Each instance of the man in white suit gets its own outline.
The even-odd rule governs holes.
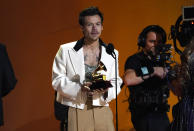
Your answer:
[[[57,92],[57,101],[64,105],[69,106],[68,115],[68,131],[114,131],[113,116],[108,103],[112,100],[116,98],[116,95],[120,92],[120,86],[122,82],[121,78],[117,75],[117,94],[115,90],[116,87],[115,82],[115,61],[113,57],[106,52],[106,44],[99,38],[103,29],[103,16],[101,12],[95,7],[91,7],[84,10],[80,13],[79,19],[79,23],[83,33],[84,37],[77,41],[61,45],[58,51],[54,60],[53,66],[52,83],[53,87]],[[112,87],[108,88],[100,88],[91,90],[92,80],[91,75],[96,69],[99,65],[99,63],[103,63],[107,71],[101,71],[102,74],[106,76],[106,80],[111,82]],[[117,59],[118,57],[118,51],[114,50]]]

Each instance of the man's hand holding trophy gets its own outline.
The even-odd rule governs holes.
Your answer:
[[[105,93],[108,89],[108,88],[112,87],[112,83],[111,85],[110,81],[106,80],[106,72],[107,70],[104,64],[100,61],[98,66],[94,71],[94,72],[90,74],[90,81],[85,81],[82,87],[83,87],[82,89],[83,91],[87,91],[90,92],[91,96],[92,95],[95,93]]]

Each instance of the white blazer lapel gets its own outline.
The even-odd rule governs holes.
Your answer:
[[[104,63],[103,64],[107,67],[108,67],[110,63],[106,62],[109,61],[110,57],[111,58],[109,54],[106,53],[106,50],[104,46],[102,46],[102,50],[101,57],[100,61]]]
[[[68,50],[68,56],[70,60],[70,61],[72,64],[72,68],[74,68],[73,71],[74,69],[75,73],[80,75],[80,82],[81,82],[83,81],[85,76],[85,72],[84,61],[83,48],[81,48],[76,52],[73,48],[72,50]]]

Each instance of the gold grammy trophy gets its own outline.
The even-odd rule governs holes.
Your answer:
[[[109,80],[108,82],[106,79],[106,75],[105,75],[101,73],[100,72],[100,71],[104,71],[106,72],[107,70],[104,64],[100,61],[98,66],[92,74],[92,85],[90,87],[91,90],[101,89],[105,89],[113,86],[112,85]]]

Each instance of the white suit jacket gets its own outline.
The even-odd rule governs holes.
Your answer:
[[[52,80],[52,85],[54,89],[58,92],[57,97],[57,101],[65,105],[81,109],[83,109],[87,99],[87,95],[86,93],[81,91],[81,85],[85,79],[85,74],[84,55],[82,46],[83,44],[83,39],[77,41],[61,45],[55,57],[53,65]],[[100,41],[102,48],[100,61],[102,61],[106,67],[107,69],[106,75],[106,79],[111,81],[112,87],[108,89],[108,98],[104,99],[102,94],[94,95],[93,98],[93,105],[96,106],[108,106],[108,102],[116,98],[115,83],[115,59],[110,55],[106,53],[106,49],[102,45],[102,41],[100,39]],[[117,79],[117,95],[120,91],[120,86],[122,82],[122,81],[118,74]],[[73,76],[77,75],[81,78],[77,80],[73,80]],[[117,58],[117,65],[118,63],[118,51],[115,50],[115,51]],[[118,67],[117,70],[118,72]]]

